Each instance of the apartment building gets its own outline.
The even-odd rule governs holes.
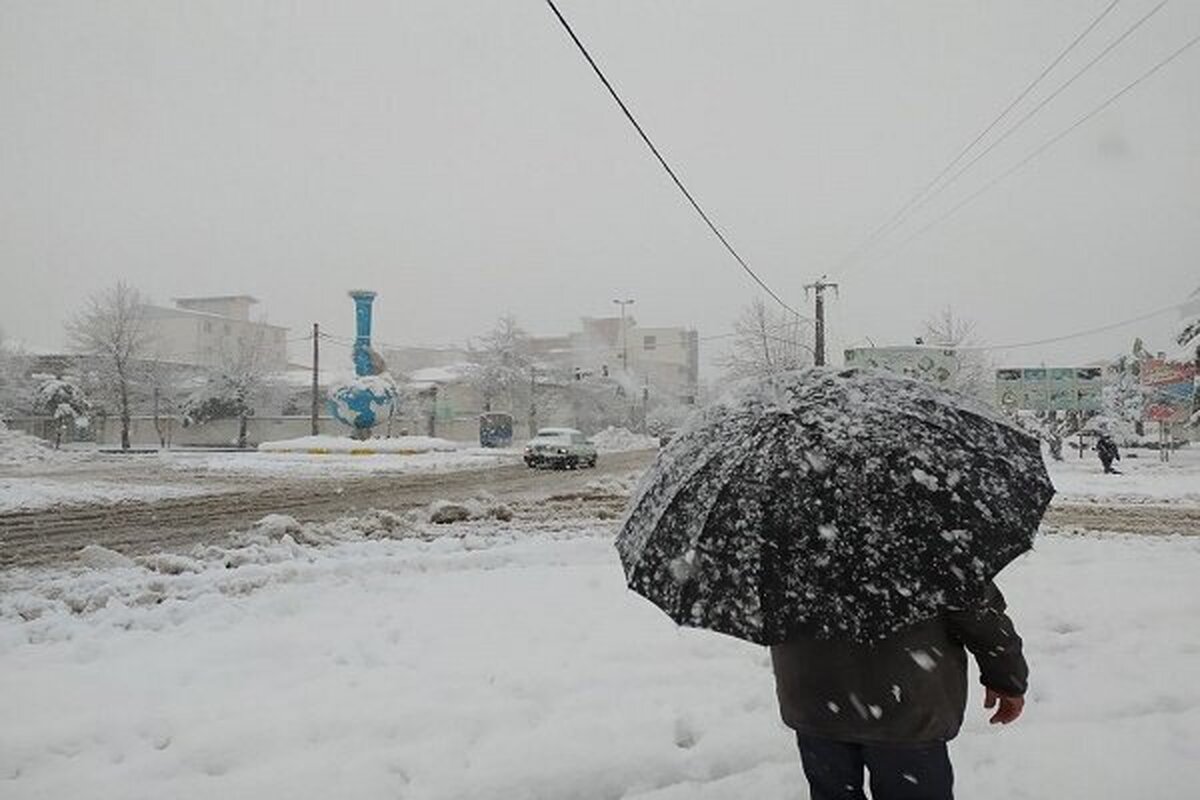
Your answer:
[[[174,307],[148,305],[144,309],[150,356],[161,361],[210,367],[218,365],[240,346],[257,341],[262,343],[265,367],[271,371],[281,371],[287,368],[287,328],[252,319],[250,313],[252,306],[259,302],[249,295],[222,296],[173,298]]]

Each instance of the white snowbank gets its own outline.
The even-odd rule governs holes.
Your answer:
[[[477,496],[459,501],[439,500],[432,502],[423,518],[431,522],[439,525],[465,521],[486,519],[511,520],[514,512],[505,504],[500,503],[489,493],[481,492]]]
[[[267,476],[279,478],[310,479],[377,473],[445,472],[492,467],[517,462],[520,456],[518,451],[471,447],[450,451],[430,451],[408,455],[397,453],[380,453],[365,455],[351,455],[347,453],[312,454],[305,452],[255,452],[217,453],[174,451],[163,459],[164,467],[181,471],[226,475]]]
[[[9,429],[0,421],[0,467],[17,467],[35,464],[75,462],[84,457],[81,453],[54,449],[48,442],[20,431]]]
[[[79,552],[78,557],[81,563],[89,567],[97,569],[119,568],[126,567],[132,568],[137,564],[130,558],[120,553],[100,545],[86,545]]]
[[[658,449],[658,437],[635,433],[624,428],[608,427],[590,437],[596,447],[598,452],[603,453]]]
[[[199,571],[155,572],[145,563],[69,572],[0,574],[0,687],[0,716],[21,723],[0,726],[0,797],[303,798],[307,797],[504,800],[781,800],[805,796],[792,738],[779,719],[765,650],[704,632],[678,630],[658,611],[626,590],[607,528],[564,525],[541,533],[493,522],[451,526],[456,535],[426,541],[414,520],[384,514],[304,529],[308,538],[327,538],[323,548],[303,547],[290,533],[248,534],[242,546],[192,554]],[[1186,797],[1200,780],[1200,597],[1193,587],[1200,560],[1200,538],[1082,537],[1049,536],[1005,573],[1002,581],[1033,665],[1032,686],[1025,718],[1004,730],[988,726],[974,689],[965,730],[953,745],[959,796],[976,799]]]
[[[0,512],[58,507],[93,505],[109,506],[125,502],[148,501],[216,493],[221,490],[199,486],[120,483],[101,481],[82,481],[68,478],[58,479],[11,477],[0,477]]]
[[[260,443],[258,451],[269,452],[305,452],[318,451],[330,453],[356,453],[360,452],[406,454],[413,454],[433,451],[442,452],[450,452],[467,448],[469,445],[439,438],[422,436],[405,436],[389,438],[373,438],[364,440],[328,435],[320,435]]]

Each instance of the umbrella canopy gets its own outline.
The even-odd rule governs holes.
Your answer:
[[[1037,440],[985,406],[929,384],[878,370],[813,368],[740,384],[723,400],[703,411],[664,449],[641,484],[616,541],[629,586],[662,608],[679,624],[711,629],[762,644],[781,643],[794,631],[870,642],[977,598],[998,571],[1029,547],[1053,491]]]

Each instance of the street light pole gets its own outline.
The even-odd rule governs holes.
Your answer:
[[[311,387],[311,434],[316,437],[319,433],[319,344],[320,338],[319,323],[314,322],[312,329],[312,364]]]
[[[621,312],[622,363],[622,369],[627,373],[629,372],[628,363],[628,349],[626,321],[626,306],[634,303],[634,299],[615,299],[611,302],[620,306]]]

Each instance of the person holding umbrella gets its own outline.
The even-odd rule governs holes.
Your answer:
[[[803,766],[813,800],[862,797],[863,769],[869,770],[872,797],[876,799],[949,800],[952,796],[953,776],[946,743],[956,735],[963,719],[967,696],[966,649],[976,658],[993,724],[1009,724],[1022,714],[1028,673],[1019,638],[1004,611],[1004,600],[993,584],[984,599],[970,607],[946,612],[873,644],[859,644],[798,633],[784,643],[770,647],[783,722],[796,731]]]
[[[985,406],[927,383],[876,370],[815,368],[746,383],[694,418],[660,454],[635,496],[616,542],[629,585],[683,625],[706,628],[770,647],[782,718],[795,732],[813,800],[862,800],[865,769],[874,800],[946,800],[952,797],[952,773],[946,743],[960,730],[967,696],[966,652],[976,657],[993,723],[1009,723],[1020,717],[1028,675],[1021,644],[993,578],[1012,559],[1029,549],[1053,490],[1036,440]]]

